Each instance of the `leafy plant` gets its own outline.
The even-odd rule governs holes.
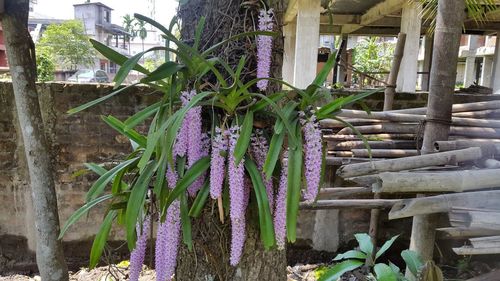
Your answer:
[[[36,52],[37,75],[37,80],[41,82],[44,82],[54,80],[55,76],[54,74],[55,70],[55,66],[53,62],[53,60],[50,56],[50,55],[45,52],[41,51]]]
[[[387,241],[374,253],[375,248],[369,235],[365,233],[355,235],[358,245],[357,249],[351,250],[336,256],[333,260],[338,261],[345,260],[332,266],[328,270],[324,270],[318,280],[321,281],[335,281],[345,273],[356,269],[366,265],[371,270],[371,274],[374,279],[380,281],[405,281],[407,280],[398,267],[390,261],[388,264],[380,263],[376,263],[377,259],[383,255],[392,245],[398,236],[393,237]],[[415,276],[419,276],[420,272],[424,265],[420,257],[416,252],[409,250],[404,250],[401,255],[411,273]],[[437,270],[432,269],[432,274]]]
[[[174,23],[167,28],[147,17],[136,14],[137,20],[156,26],[175,47],[154,47],[127,58],[101,43],[91,40],[94,47],[105,57],[121,66],[114,79],[114,91],[107,95],[72,109],[68,113],[74,114],[105,101],[135,85],[121,86],[130,71],[135,70],[145,75],[139,83],[147,85],[162,93],[158,101],[124,120],[111,116],[102,116],[103,121],[134,144],[134,149],[122,162],[108,170],[96,164],[87,164],[89,168],[100,176],[87,193],[85,205],[71,216],[61,232],[61,238],[69,227],[91,208],[104,202],[109,204],[104,223],[96,237],[91,254],[92,267],[98,261],[109,232],[109,226],[115,221],[125,229],[129,249],[134,250],[144,220],[152,216],[162,224],[168,222],[167,217],[173,213],[171,208],[179,208],[183,242],[191,249],[191,220],[198,217],[213,189],[208,187],[213,178],[207,179],[205,175],[215,167],[213,158],[222,157],[222,165],[228,162],[229,185],[223,185],[224,191],[215,197],[221,208],[229,208],[224,202],[234,201],[235,196],[228,198],[233,170],[242,172],[240,179],[246,178],[251,185],[254,197],[240,193],[241,197],[255,198],[257,204],[248,204],[256,207],[262,240],[265,248],[270,249],[276,247],[276,236],[271,209],[275,203],[267,188],[280,168],[285,167],[286,190],[286,236],[291,243],[296,240],[296,227],[302,184],[305,172],[303,143],[307,145],[307,135],[304,139],[302,125],[305,121],[316,124],[319,120],[333,117],[343,107],[356,102],[378,90],[333,100],[329,92],[322,88],[327,76],[334,64],[334,55],[330,58],[310,86],[305,89],[298,89],[278,79],[264,78],[242,81],[240,76],[247,63],[247,58],[243,55],[234,69],[221,59],[213,56],[213,52],[228,42],[245,37],[264,36],[275,36],[275,33],[256,31],[238,34],[204,50],[199,48],[204,25],[203,18],[197,27],[193,44],[189,45],[179,40],[172,32]],[[209,157],[209,151],[199,151],[199,157],[195,159],[189,152],[179,153],[186,124],[194,124],[193,118],[199,118],[199,136],[188,140],[193,147],[207,136],[213,155]],[[154,51],[172,52],[176,55],[177,61],[166,61],[151,72],[139,63],[143,56]],[[267,95],[256,90],[256,83],[264,79],[289,86],[296,95],[281,91]],[[270,144],[267,151],[259,158],[254,147],[256,138]],[[213,154],[218,137],[223,140],[229,135],[229,148]],[[268,129],[263,132],[254,126],[255,122],[265,120]],[[202,109],[206,113],[205,124],[206,132],[201,132],[201,114]],[[136,128],[144,123],[148,127],[147,134],[140,133]],[[312,110],[320,100],[328,100],[327,104],[316,110]],[[279,161],[288,150],[287,165],[280,165]],[[206,79],[215,79],[214,83],[205,83]],[[187,194],[195,199],[188,201]],[[321,157],[317,164],[325,161]],[[221,216],[228,215],[222,211]]]

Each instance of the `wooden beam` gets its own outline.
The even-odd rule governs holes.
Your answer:
[[[359,24],[361,19],[361,15],[347,14],[333,14],[331,15],[327,14],[323,14],[320,19],[320,23],[323,25],[334,25],[355,24]]]
[[[289,0],[288,6],[283,19],[285,24],[293,21],[296,16],[297,16],[298,10],[298,0]]]
[[[345,34],[352,33],[357,30],[374,22],[381,19],[385,16],[396,12],[400,10],[407,1],[405,0],[387,0],[380,3],[369,9],[366,13],[361,16],[360,25],[344,25],[341,32]]]

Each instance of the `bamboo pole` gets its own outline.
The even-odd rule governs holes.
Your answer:
[[[367,125],[380,123],[385,121],[383,121],[374,119],[360,118],[345,118],[342,120],[352,125]],[[323,119],[321,120],[320,121],[320,127],[323,128],[334,129],[345,128],[346,124],[343,122],[333,119]]]
[[[345,117],[352,118],[356,120],[368,119],[371,120],[376,120],[379,122],[385,121],[418,123],[426,119],[425,115],[409,114],[389,112],[377,112],[373,111],[369,113],[365,111],[359,110],[355,110],[343,109],[336,115],[340,117]],[[490,120],[470,118],[460,117],[452,117],[452,124],[455,126],[464,126],[483,127],[487,127],[500,128],[500,120]],[[327,124],[329,119],[325,119],[324,122]]]
[[[494,270],[488,273],[486,273],[476,277],[465,280],[467,281],[498,281],[498,277],[500,274],[500,269],[494,269]]]
[[[371,149],[409,149],[416,148],[416,144],[415,141],[395,140],[389,140],[385,141],[366,141]],[[341,142],[333,146],[333,150],[342,150],[361,149],[365,148],[365,142],[361,141],[344,141],[346,142]]]
[[[462,192],[489,188],[500,187],[500,176],[499,178],[500,169],[484,169],[480,170],[466,170],[443,172],[386,172],[375,175],[369,177],[373,178],[372,188],[374,192],[381,193],[403,193],[408,192],[417,193],[440,192]],[[357,178],[351,179],[356,182]]]
[[[500,154],[500,140],[490,139],[469,139],[471,140],[466,140],[444,141],[438,141],[434,142],[434,147],[437,152],[441,152],[467,148],[472,147],[481,147],[488,150],[496,151],[496,153]]]
[[[330,196],[338,198],[346,197],[350,197],[361,196],[372,194],[372,191],[370,187],[335,187],[331,188],[321,188],[319,192],[320,196]]]
[[[495,101],[473,102],[472,103],[454,104],[452,106],[452,113],[457,113],[475,111],[490,110],[500,109],[500,100],[493,100]],[[399,113],[416,114],[420,114],[425,115],[427,112],[427,107],[418,107],[420,108],[415,108],[395,110],[389,112]]]
[[[461,112],[453,113],[453,117],[475,118],[495,118],[500,117],[500,109],[490,109],[486,110],[474,111],[465,112]]]
[[[414,131],[413,133],[407,134],[389,134],[385,133],[379,134],[367,134],[363,135],[365,139],[370,140],[378,140],[376,141],[385,140],[414,140],[415,136]],[[351,135],[325,135],[324,134],[323,139],[327,141],[352,141],[361,140],[360,136],[353,134],[349,134]]]
[[[347,178],[371,174],[383,172],[394,172],[440,165],[454,164],[462,162],[475,160],[481,158],[483,154],[480,148],[474,147],[465,149],[445,152],[435,153],[431,155],[422,155],[396,159],[392,159],[373,162],[352,164],[340,167],[337,171],[337,175],[343,178]]]
[[[399,158],[404,157],[417,156],[419,152],[415,149],[371,149],[370,151],[367,149],[351,149],[352,153],[354,157],[370,157],[370,155],[374,158]]]
[[[477,248],[467,247],[463,246],[465,247],[456,248],[452,248],[454,252],[458,255],[479,255],[496,254],[500,254],[500,247]],[[498,273],[497,272],[496,277],[498,277]],[[499,280],[497,279],[490,279],[493,280]]]
[[[319,200],[314,203],[309,203],[301,202],[299,208],[309,210],[332,209],[386,209],[390,208],[401,200],[389,199],[347,199],[349,200],[344,199],[340,200]]]
[[[394,57],[392,63],[391,68],[387,82],[387,85],[384,94],[385,94],[383,111],[387,111],[392,109],[394,98],[397,79],[400,67],[404,52],[404,48],[406,39],[406,34],[401,32],[398,35],[397,43],[395,48]]]
[[[389,213],[389,220],[421,215],[424,215],[438,213],[450,212],[454,206],[482,207],[486,208],[491,207],[498,207],[498,202],[500,202],[500,190],[495,190],[491,191],[482,191],[440,195],[436,196],[416,198],[412,199],[405,199],[395,204]]]
[[[440,232],[441,232],[440,236],[443,238],[460,238],[475,237],[489,235],[500,235],[500,230],[494,230],[481,228],[459,227],[443,227],[445,228],[441,228],[435,229]]]

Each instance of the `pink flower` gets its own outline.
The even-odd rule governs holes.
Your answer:
[[[314,115],[312,115],[309,120],[304,119],[300,120],[303,126],[304,140],[305,138],[304,146],[305,158],[304,162],[305,166],[305,173],[304,171],[307,187],[303,196],[306,202],[313,202],[317,196],[321,177],[322,159],[322,146],[321,131]],[[303,112],[300,116],[304,116]]]
[[[287,181],[288,173],[288,162],[286,152],[284,156],[283,156],[281,173],[279,186],[275,204],[276,208],[274,214],[274,226],[276,238],[277,245],[280,250],[285,249],[286,225],[286,209],[287,191],[288,179]]]
[[[131,253],[130,260],[130,281],[137,281],[142,270],[142,267],[144,262],[150,225],[150,220],[149,216],[145,216],[142,226],[138,223],[136,227],[137,235],[138,235],[135,247]]]
[[[210,192],[212,200],[221,197],[224,178],[225,168],[225,158],[221,153],[227,153],[228,140],[226,134],[219,127],[215,127],[215,134],[212,141],[211,166],[210,175]]]
[[[251,148],[252,154],[256,162],[258,168],[261,172],[262,179],[266,187],[266,192],[268,199],[270,207],[271,212],[273,212],[274,192],[273,183],[272,179],[267,180],[265,175],[263,169],[267,156],[269,148],[267,141],[263,134],[262,130],[256,130],[255,134],[252,135],[251,140]]]
[[[235,147],[238,139],[239,138],[238,127],[230,127],[229,146],[229,162],[228,167],[229,185],[230,207],[230,215],[232,231],[232,237],[230,258],[230,262],[233,266],[239,263],[243,249],[244,243],[246,237],[245,230],[245,195],[244,172],[244,160],[243,158],[237,166],[236,164],[234,154]]]
[[[257,78],[268,78],[269,76],[271,64],[272,44],[272,37],[265,35],[257,35]],[[259,25],[258,27],[259,31],[273,31],[273,13],[272,9],[267,10],[261,9],[259,16]],[[258,88],[263,91],[267,89],[268,84],[268,80],[260,80],[256,83]]]

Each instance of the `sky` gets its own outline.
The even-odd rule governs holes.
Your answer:
[[[73,19],[73,4],[85,3],[85,0],[37,0],[37,4],[33,7],[36,14],[50,18],[63,19]],[[112,12],[112,23],[122,25],[122,17],[127,14],[141,13],[139,14],[149,15],[148,8],[148,0],[93,0],[90,2],[100,2],[114,9]],[[156,0],[156,20],[164,25],[168,25],[171,18],[175,15],[178,2],[174,0]]]

